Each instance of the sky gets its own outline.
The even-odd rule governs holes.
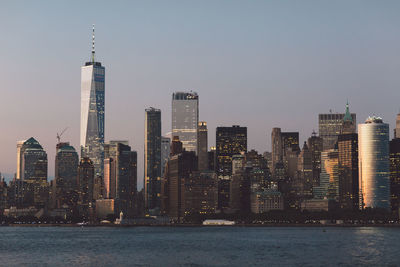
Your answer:
[[[283,131],[299,131],[301,142],[305,141],[318,126],[318,113],[344,112],[346,101],[350,103],[350,111],[357,113],[357,122],[363,122],[368,115],[375,114],[390,124],[391,136],[395,122],[395,118],[400,109],[400,15],[400,1],[370,1],[364,0],[322,1],[234,1],[215,0],[191,1],[11,1],[2,0],[0,11],[0,172],[9,174],[16,173],[16,142],[34,136],[49,154],[49,177],[54,176],[54,160],[57,133],[68,127],[61,140],[68,141],[78,150],[80,128],[80,68],[90,57],[92,24],[96,24],[96,57],[106,68],[105,140],[129,140],[131,147],[138,152],[138,183],[140,188],[143,183],[144,109],[151,106],[161,109],[163,134],[171,131],[171,100],[173,91],[193,90],[199,94],[200,120],[208,122],[209,146],[215,145],[215,127],[239,125],[248,127],[248,148],[263,152],[270,149],[272,127],[281,127]]]

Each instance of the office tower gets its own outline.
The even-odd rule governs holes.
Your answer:
[[[34,205],[37,207],[43,207],[47,204],[48,196],[47,169],[48,163],[47,158],[47,154],[37,140],[32,137],[23,143],[19,152],[21,157],[20,172],[20,179],[27,183],[26,184],[24,200],[25,204],[29,204]]]
[[[400,138],[400,112],[398,115],[397,113],[396,122],[396,128],[394,130],[394,138]]]
[[[347,102],[346,109],[346,114],[341,113],[337,113],[319,114],[319,135],[323,140],[323,150],[333,149],[337,141],[337,137],[342,131],[343,126],[343,122],[345,115],[351,117],[353,127],[350,131],[355,133],[356,117],[356,113],[349,113],[349,106]]]
[[[145,178],[144,182],[145,196],[145,205],[147,210],[151,213],[157,214],[159,211],[161,203],[160,204],[161,184],[161,112],[159,109],[151,108],[146,109],[145,128],[145,167],[144,172]]]
[[[171,147],[171,139],[168,137],[161,136],[161,177],[165,176],[164,175],[165,166],[167,162],[170,155]]]
[[[210,147],[210,151],[208,151],[208,169],[214,171],[216,170],[216,147],[214,146],[212,147]]]
[[[199,98],[196,92],[175,92],[172,96],[172,136],[179,136],[179,140],[183,143],[183,148],[187,151],[192,151],[197,152],[197,130],[199,118]]]
[[[101,64],[95,60],[94,35],[94,27],[93,30],[93,41],[91,59],[90,61],[85,63],[85,66],[81,67],[81,131],[80,135],[81,157],[89,157],[93,163],[96,177],[97,176],[103,177],[104,157],[104,146],[105,108],[105,69]]]
[[[93,194],[94,192],[94,167],[93,163],[90,158],[81,158],[78,168],[78,178],[77,182],[78,186],[78,202],[79,214],[87,218],[89,214],[89,210],[94,200]]]
[[[58,143],[56,148],[55,169],[55,179],[53,185],[53,192],[52,192],[55,196],[55,207],[60,208],[66,205],[70,208],[76,205],[77,200],[76,196],[77,188],[77,170],[79,162],[78,154],[73,147],[68,144],[70,143]]]
[[[273,167],[272,162],[272,153],[267,151],[263,153],[263,157],[266,159],[269,170],[272,172]]]
[[[397,212],[399,211],[400,205],[400,140],[399,138],[395,138],[390,141],[390,146],[389,144],[390,150],[390,185],[391,205],[392,211]]]
[[[338,199],[339,191],[339,155],[337,149],[329,149],[331,150],[326,150],[321,153],[321,168],[320,181],[320,185],[314,187],[313,194],[315,199],[327,199],[336,201]]]
[[[358,135],[355,133],[346,133],[338,136],[339,176],[339,202],[340,208],[350,210],[355,210],[359,208],[358,181]]]
[[[23,174],[22,173],[22,157],[24,149],[23,144],[24,144],[26,140],[21,140],[23,141],[17,141],[17,166],[16,179],[22,179]]]
[[[218,202],[218,181],[215,172],[207,170],[203,171],[193,171],[185,181],[184,205],[185,215],[194,215],[198,214],[203,215],[214,214],[217,208]]]
[[[379,208],[390,209],[390,179],[389,156],[389,125],[383,122],[381,118],[373,116],[375,117],[368,117],[365,123],[358,125],[359,170],[360,208]]]
[[[116,214],[122,211],[125,217],[132,217],[135,212],[135,200],[137,192],[137,155],[136,151],[131,151],[131,147],[128,145],[128,141],[111,141],[105,144],[105,154],[107,157],[105,158],[104,177],[104,193],[106,198],[113,199],[115,200]]]
[[[229,208],[230,179],[232,174],[232,156],[239,154],[247,151],[247,127],[242,127],[235,125],[231,127],[217,127],[216,132],[216,171],[219,180],[218,185],[218,209]]]
[[[310,150],[312,157],[313,180],[313,186],[318,186],[319,184],[321,168],[321,153],[323,149],[323,140],[322,138],[317,136],[315,132],[313,132],[311,137],[307,140],[309,150]]]
[[[312,183],[313,177],[312,166],[313,168],[312,161],[312,154],[308,147],[306,142],[304,142],[303,148],[300,153],[298,157],[298,164],[297,168],[298,172],[298,176],[297,179],[299,183],[299,192],[302,200],[303,199],[307,199],[312,198]]]
[[[235,165],[235,173],[233,173],[230,181],[229,206],[232,211],[240,212],[246,214],[251,213],[251,188],[252,172],[253,168],[251,162],[245,162],[244,157],[240,156],[238,157],[235,155],[231,164]]]
[[[272,155],[272,171],[274,175],[275,173],[276,164],[282,162],[284,165],[286,172],[288,169],[288,164],[289,164],[288,160],[287,151],[296,152],[300,152],[299,145],[299,132],[282,132],[280,128],[273,128],[271,133]],[[294,157],[291,154],[290,157]]]
[[[207,126],[206,122],[202,121],[198,123],[198,134],[197,132],[198,138],[197,152],[198,158],[198,166],[199,170],[203,171],[208,169],[208,133]]]
[[[272,131],[271,135],[272,159],[272,173],[275,174],[276,164],[280,162],[282,162],[283,158],[282,143],[281,133],[281,129],[279,128],[273,128]]]
[[[181,221],[185,215],[185,182],[187,181],[194,171],[197,171],[197,158],[194,151],[184,151],[182,152],[171,156],[168,162],[168,166],[166,169],[164,190],[165,194],[165,207],[163,207],[164,212],[169,215],[172,219],[177,221]]]

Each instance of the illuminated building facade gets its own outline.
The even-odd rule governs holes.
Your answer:
[[[95,62],[94,37],[94,27],[93,30],[93,44],[91,61],[86,62],[85,66],[81,67],[81,125],[80,127],[81,131],[80,135],[81,157],[89,157],[93,163],[96,176],[103,177],[104,157],[104,148],[105,110],[105,69],[100,62]]]
[[[199,119],[199,98],[197,92],[175,92],[172,96],[172,136],[179,136],[179,140],[183,143],[183,148],[187,151],[192,151],[197,152],[197,130]]]
[[[343,121],[346,114],[340,113],[330,113],[326,114],[319,114],[319,135],[323,140],[323,150],[332,149],[334,148],[337,141],[338,135],[342,133],[343,125]],[[349,113],[352,120],[353,125],[352,132],[355,132],[356,118],[356,113]],[[346,106],[346,110],[348,110],[348,103]]]
[[[358,126],[359,172],[359,182],[360,208],[379,208],[390,209],[390,184],[389,151],[389,125],[383,122],[381,118],[377,117],[369,117],[363,124],[359,124]]]
[[[197,153],[198,157],[198,166],[199,170],[207,170],[208,168],[208,136],[207,123],[203,121],[200,121],[198,125],[198,144],[197,149],[198,149]]]
[[[391,206],[392,210],[398,212],[400,207],[400,138],[396,138],[390,141],[390,186]]]
[[[232,159],[233,155],[241,154],[241,152],[247,152],[247,127],[242,127],[235,125],[231,127],[217,127],[216,132],[216,171],[219,180],[218,185],[218,209],[229,208],[230,179],[232,174]]]

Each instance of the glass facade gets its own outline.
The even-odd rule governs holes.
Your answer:
[[[145,163],[144,169],[145,173],[144,176],[145,204],[146,210],[150,211],[150,213],[155,214],[159,212],[161,204],[161,132],[161,110],[153,108],[149,108],[145,110],[146,114],[145,123]]]
[[[88,157],[92,160],[94,167],[95,175],[103,177],[104,147],[104,132],[105,124],[104,126],[105,103],[105,68],[98,62],[87,62],[86,65],[81,68],[81,132],[80,136],[81,152],[81,157]]]
[[[179,140],[183,143],[183,147],[187,151],[192,151],[197,152],[197,130],[199,118],[199,110],[198,103],[199,99],[196,92],[174,92],[172,98],[172,136],[179,136]]]
[[[319,114],[319,136],[323,138],[323,150],[333,149],[338,139],[338,135],[342,133],[343,125],[343,121],[346,114],[341,113],[330,113],[328,114]],[[354,129],[351,129],[352,132],[355,132],[356,118],[356,113],[351,113],[352,120]]]
[[[359,135],[358,139],[359,159],[359,179],[360,201],[360,208],[381,208],[390,209],[390,186],[389,153],[389,125],[383,122],[381,118],[375,117],[369,117],[364,124],[359,124],[358,129]]]

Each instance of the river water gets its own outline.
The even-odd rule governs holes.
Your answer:
[[[217,266],[400,266],[400,228],[360,227],[249,227],[134,227],[128,228],[106,227],[0,227],[0,265],[5,266],[23,265],[28,266]]]

